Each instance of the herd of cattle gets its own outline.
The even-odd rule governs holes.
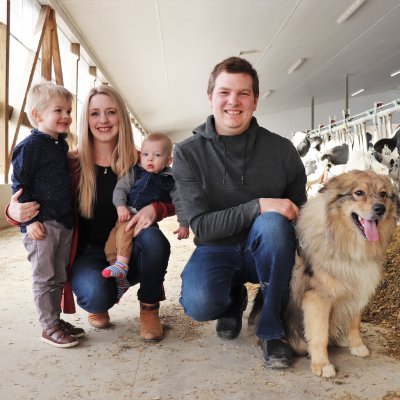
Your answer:
[[[361,170],[372,170],[379,174],[389,175],[397,186],[399,186],[399,173],[400,129],[399,127],[392,137],[373,141],[373,135],[367,132],[357,141],[349,135],[345,137],[332,136],[318,137],[310,137],[307,133],[301,132],[297,132],[292,136],[292,141],[298,152],[304,164],[307,176],[308,195],[312,195],[316,193],[324,181],[332,177],[348,171],[356,169]]]

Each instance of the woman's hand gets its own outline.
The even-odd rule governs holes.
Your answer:
[[[151,226],[156,220],[156,212],[153,206],[150,204],[141,209],[138,213],[134,215],[126,226],[125,231],[127,232],[133,228],[133,237],[138,236],[141,230]]]
[[[7,210],[7,215],[12,219],[20,223],[24,223],[27,222],[38,215],[40,206],[37,202],[33,202],[19,203],[18,199],[21,195],[23,191],[23,188],[21,188],[13,195],[12,195],[9,206]]]

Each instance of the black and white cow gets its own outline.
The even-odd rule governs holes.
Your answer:
[[[394,181],[399,182],[399,159],[400,137],[400,130],[399,128],[391,138],[384,138],[377,141],[374,145],[374,149],[376,153],[377,158],[380,162],[388,167],[389,171],[389,175]]]

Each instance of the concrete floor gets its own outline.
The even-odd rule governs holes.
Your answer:
[[[253,334],[247,330],[248,309],[244,316],[244,327],[239,337],[232,341],[221,340],[215,336],[215,322],[199,324],[184,316],[178,302],[180,287],[180,273],[193,248],[192,240],[178,241],[172,233],[176,226],[175,218],[168,218],[160,225],[172,244],[172,253],[165,286],[168,299],[162,304],[161,313],[166,332],[165,340],[157,344],[147,344],[140,341],[138,319],[139,311],[135,288],[131,288],[123,298],[111,311],[112,327],[107,330],[98,330],[88,326],[86,313],[81,310],[65,319],[86,329],[87,335],[76,348],[58,349],[40,342],[40,329],[32,300],[30,268],[18,231],[14,228],[0,230],[0,247],[2,277],[0,281],[1,304],[0,349],[0,400],[93,399],[99,400],[126,399],[160,400],[169,399],[266,399],[270,400],[327,399],[355,400],[360,399],[400,399],[400,361],[385,355],[385,342],[380,328],[363,325],[365,341],[372,354],[366,360],[351,356],[346,349],[331,349],[331,359],[339,370],[336,379],[321,379],[312,375],[307,358],[298,358],[291,369],[283,371],[268,370],[263,367],[262,354]]]

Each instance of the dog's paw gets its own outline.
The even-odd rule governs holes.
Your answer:
[[[370,353],[368,349],[365,345],[361,345],[359,346],[350,348],[350,351],[352,355],[360,357],[365,357],[369,356]]]
[[[312,364],[311,368],[313,373],[319,376],[326,378],[332,378],[336,376],[336,371],[334,365],[330,363],[325,365],[314,363],[316,364]]]

